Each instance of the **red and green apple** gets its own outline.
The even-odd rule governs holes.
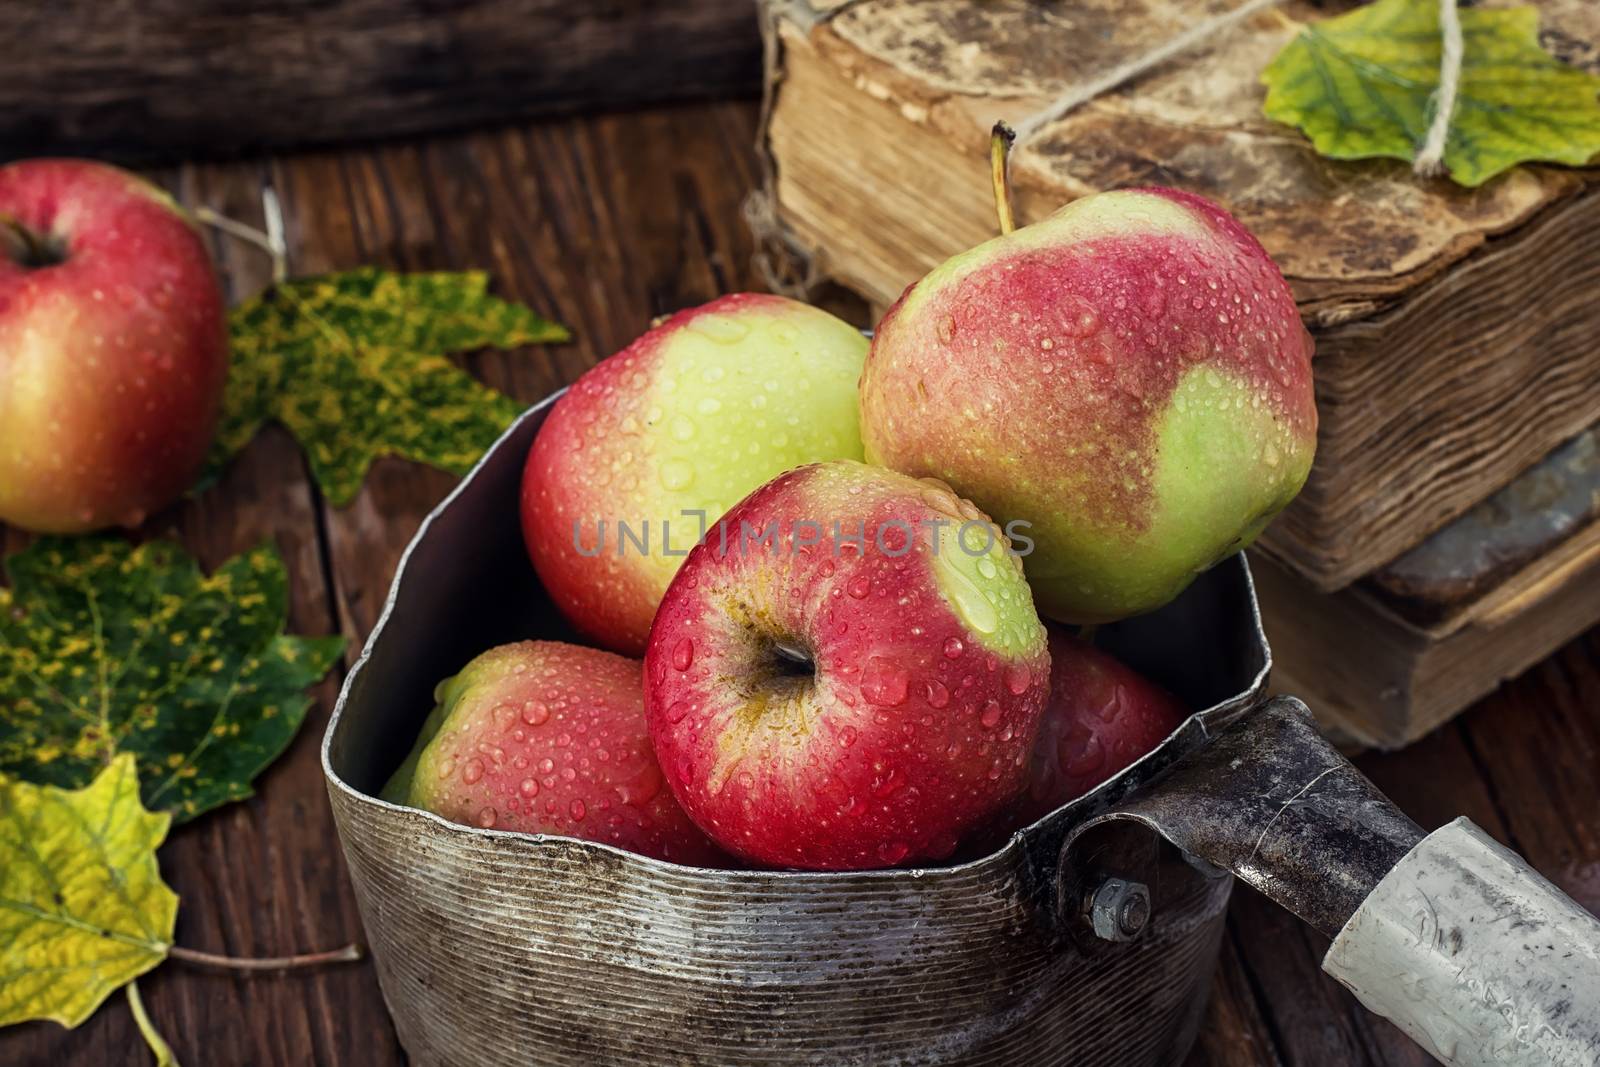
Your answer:
[[[667,781],[690,816],[721,846],[748,861],[768,866],[811,869],[866,869],[947,858],[967,832],[995,816],[1021,789],[1046,695],[1049,663],[1046,638],[1016,557],[986,517],[943,485],[848,461],[806,466],[778,477],[740,502],[689,556],[666,592],[652,630],[646,660],[646,696],[650,730]]]
[[[1200,197],[1169,189],[1136,189],[1084,197],[1038,223],[1001,236],[947,261],[907,290],[878,327],[860,384],[861,426],[867,460],[913,475],[940,478],[1002,522],[1025,521],[1036,546],[1025,565],[1041,613],[1066,622],[1102,622],[1152,610],[1172,599],[1201,571],[1250,543],[1302,487],[1312,462],[1317,423],[1311,372],[1312,345],[1281,272],[1255,239],[1220,207]]]
[[[1008,821],[1012,829],[1031,824],[1110,779],[1157,747],[1183,723],[1190,713],[1174,696],[1103,650],[1052,625],[1049,640],[1051,667],[1049,695],[1028,770],[1027,785]]]
[[[116,524],[131,526],[177,498],[192,482],[214,434],[227,368],[224,308],[215,274],[202,241],[180,208],[159,189],[125,171],[89,161],[33,160],[0,167],[0,519],[39,532],[76,533]]]
[[[736,293],[673,316],[583,375],[554,406],[529,452],[522,489],[522,523],[530,556],[545,588],[580,634],[606,647],[633,655],[642,652],[656,607],[689,547],[727,508],[776,474],[805,463],[861,457],[856,394],[867,342],[857,330],[826,312],[783,297]]]
[[[611,653],[557,642],[529,641],[501,646],[484,653],[436,688],[436,705],[413,750],[382,793],[385,799],[421,808],[466,825],[568,836],[605,843],[645,855],[691,865],[725,865],[726,859],[693,824],[666,787],[648,737],[643,702],[642,664]]]

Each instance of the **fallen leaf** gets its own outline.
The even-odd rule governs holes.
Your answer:
[[[0,1026],[44,1018],[72,1028],[88,1018],[109,994],[162,962],[172,946],[178,897],[161,879],[155,852],[167,833],[170,816],[148,812],[140,803],[135,759],[127,754],[116,757],[84,788],[72,791],[0,777]]]
[[[276,549],[264,545],[234,558],[206,577],[180,546],[164,540],[136,547],[114,538],[42,539],[5,561],[11,588],[0,590],[0,771],[40,784],[74,788],[89,783],[122,752],[137,758],[145,805],[183,821],[219,805],[251,795],[251,780],[283,751],[302,723],[310,701],[304,691],[323,677],[342,652],[343,638],[284,636],[289,579]]]
[[[490,297],[484,273],[395,273],[365,268],[283,282],[234,310],[230,317],[232,358],[221,426],[200,485],[208,485],[269,419],[285,424],[306,451],[313,474],[329,501],[342,507],[356,497],[370,463],[382,455],[398,455],[463,475],[523,409],[523,405],[474,380],[445,355],[466,350],[567,340],[568,331],[523,306]]]
[[[1261,77],[1268,89],[1264,109],[1268,118],[1303,129],[1321,154],[1337,159],[1385,157],[1414,161],[1433,118],[1433,96],[1439,84],[1442,45],[1438,0],[1380,0],[1344,15],[1310,24],[1274,58]],[[1600,152],[1600,78],[1559,62],[1539,46],[1537,9],[1523,6],[1515,9],[1461,8],[1464,53],[1459,90],[1443,160],[1454,181],[1473,188],[1521,162],[1548,161],[1584,166]]]

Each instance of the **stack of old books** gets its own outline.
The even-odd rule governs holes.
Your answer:
[[[1355,741],[1382,746],[1406,744],[1600,618],[1600,435],[1590,431],[1600,407],[1600,172],[1524,165],[1474,190],[1416,177],[1404,163],[1326,161],[1297,133],[1262,117],[1259,72],[1304,23],[1328,15],[1328,4],[1286,3],[1220,31],[1178,57],[1036,129],[1012,154],[1020,223],[1041,217],[1072,197],[1141,183],[1180,186],[1224,203],[1260,238],[1284,270],[1314,336],[1321,425],[1317,462],[1305,490],[1253,553],[1282,687],[1299,693]],[[787,276],[836,279],[883,307],[937,262],[995,234],[986,143],[996,119],[1025,125],[1054,101],[1231,6],[1221,0],[1126,5],[1118,0],[768,0],[767,189],[751,207],[769,251],[804,269]],[[1600,6],[1589,0],[1542,0],[1545,44],[1564,60],[1600,70]]]

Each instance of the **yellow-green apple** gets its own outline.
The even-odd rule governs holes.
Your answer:
[[[610,653],[558,642],[530,641],[501,646],[480,655],[435,690],[437,704],[411,754],[384,789],[384,798],[418,807],[462,824],[527,832],[557,834],[606,843],[649,856],[692,865],[725,864],[725,858],[691,822],[665,785],[646,731],[640,662]]]
[[[214,433],[226,372],[224,304],[203,243],[179,207],[158,189],[132,174],[102,164],[73,160],[32,160],[0,167],[0,519],[39,532],[79,532],[115,524],[136,525],[190,486]]]
[[[1003,523],[1024,519],[1037,546],[1025,564],[1041,613],[1068,622],[1101,622],[1149,611],[1172,599],[1201,571],[1251,542],[1300,489],[1312,463],[1317,420],[1311,376],[1312,345],[1285,281],[1259,243],[1228,213],[1203,198],[1170,189],[1136,189],[1084,197],[1047,218],[953,257],[907,290],[879,325],[861,382],[862,431],[867,459],[913,475],[940,477]]]
[[[732,504],[778,473],[812,461],[861,458],[855,391],[867,345],[859,331],[824,311],[774,295],[734,294],[673,316],[582,376],[554,406],[529,452],[522,489],[522,521],[529,552],[544,586],[577,630],[598,643],[623,653],[642,653],[655,608],[691,544]]]
[[[1027,785],[1010,820],[1012,829],[1032,823],[1100,785],[1154,749],[1184,722],[1189,713],[1175,697],[1108,653],[1056,627],[1051,627],[1049,644],[1051,660],[1050,690],[1028,772]]]
[[[669,784],[694,821],[724,848],[755,864],[806,869],[866,869],[949,857],[963,836],[1013,800],[1021,787],[1047,690],[1047,640],[1016,558],[986,517],[943,485],[852,462],[831,462],[787,472],[738,503],[691,553],[661,601],[646,656],[646,698],[651,736]]]

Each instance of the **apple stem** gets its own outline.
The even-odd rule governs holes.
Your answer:
[[[280,971],[327,964],[359,961],[364,955],[359,945],[351,944],[338,949],[283,957],[245,958],[215,954],[173,945],[168,951],[171,957],[193,965],[247,972]]]
[[[221,214],[206,206],[197,207],[194,214],[199,221],[236,238],[256,246],[268,254],[272,262],[272,276],[274,284],[280,284],[288,279],[288,255],[280,203],[274,190],[269,186],[262,190],[263,212],[266,230],[262,231]]]
[[[994,124],[991,135],[991,158],[992,180],[1000,231],[1003,235],[1012,233],[1016,228],[1012,206],[1011,191],[1008,169],[1009,153],[1017,135],[1003,120]]]
[[[11,216],[0,214],[0,254],[25,267],[44,266],[56,261],[48,244],[26,226]]]

